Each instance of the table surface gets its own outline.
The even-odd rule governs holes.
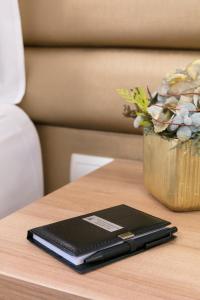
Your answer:
[[[143,299],[164,299],[169,300],[200,299],[200,212],[180,213],[171,212],[148,194],[143,185],[142,163],[137,161],[115,160],[115,161],[83,178],[62,188],[0,221],[0,299],[30,300],[35,299],[116,299]],[[123,203],[170,221],[179,228],[177,239],[167,244],[159,246],[143,253],[128,258],[87,274],[79,275],[68,267],[33,245],[25,237],[28,229],[52,222],[120,204]]]

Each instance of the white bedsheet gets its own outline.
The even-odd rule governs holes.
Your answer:
[[[43,177],[41,157],[41,151],[39,141],[35,127],[27,115],[17,106],[10,104],[1,104],[0,107],[0,218],[18,209],[43,195]]]

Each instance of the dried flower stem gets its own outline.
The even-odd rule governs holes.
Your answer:
[[[153,105],[158,107],[171,109],[176,110],[180,110],[181,108],[176,107],[168,105],[165,107],[164,107],[161,105],[157,104],[153,104]],[[196,112],[200,111],[200,109],[196,109],[198,110],[189,110],[189,112]]]
[[[165,121],[161,121],[156,119],[152,117],[153,120],[159,123],[164,124],[173,125],[182,126],[186,124],[183,123],[178,124],[176,123]],[[189,126],[194,126],[192,124],[190,125],[186,125]]]
[[[180,96],[184,95],[182,96],[195,95],[196,95],[200,96],[200,93],[194,93],[196,92],[191,93],[193,92],[189,92],[187,93],[183,93],[177,94],[167,93],[166,95],[158,93],[158,95],[160,95],[162,97],[169,97],[174,96],[175,97]]]

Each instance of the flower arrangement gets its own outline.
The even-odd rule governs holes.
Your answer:
[[[145,90],[144,88],[139,87],[132,89],[117,89],[117,93],[131,105],[124,105],[124,115],[133,119],[133,124],[135,128],[144,127],[146,132],[152,132],[160,135],[163,137],[177,139],[182,143],[191,140],[197,145],[200,144],[200,60],[195,60],[186,67],[182,69],[178,69],[174,72],[166,75],[156,92],[155,91],[152,95],[149,89]]]

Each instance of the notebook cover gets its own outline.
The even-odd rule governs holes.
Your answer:
[[[84,255],[91,252],[100,250],[103,247],[109,246],[121,240],[117,235],[130,231],[136,235],[140,234],[169,225],[171,223],[125,205],[119,205],[114,207],[109,208],[73,218],[68,219],[29,230],[27,238],[30,239],[34,233],[35,234],[49,242],[53,245],[70,254],[75,256]],[[99,218],[99,217],[106,221],[110,222],[115,225],[111,226],[112,232],[108,230],[109,228],[109,224],[103,228],[96,225],[92,224],[84,219],[92,216]],[[100,225],[102,225],[101,221]]]

